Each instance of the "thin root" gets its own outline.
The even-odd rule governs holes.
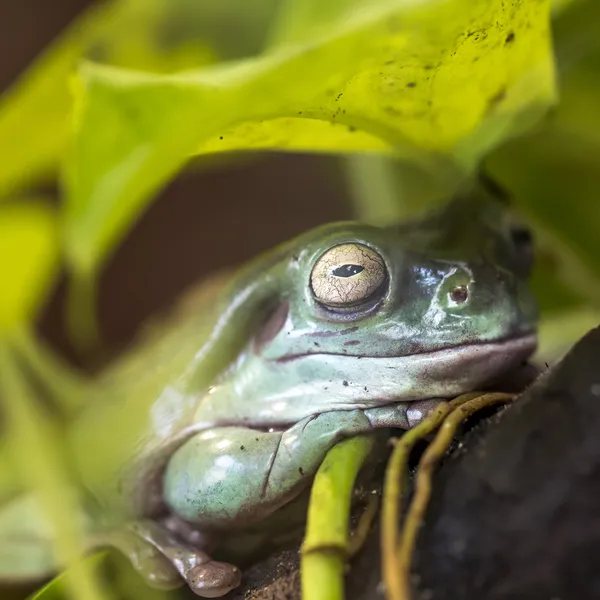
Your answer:
[[[351,534],[348,544],[348,557],[350,558],[355,556],[360,550],[364,544],[378,511],[379,505],[379,496],[375,494],[371,494],[368,499],[366,507],[360,517],[357,525],[355,529]]]
[[[396,445],[387,469],[384,491],[382,525],[382,557],[384,581],[388,600],[410,600],[412,596],[410,582],[411,563],[417,534],[430,498],[432,476],[438,461],[447,452],[458,426],[469,416],[485,407],[508,402],[515,398],[514,394],[473,392],[460,396],[448,403],[441,404],[419,425],[405,434]],[[415,479],[415,491],[407,512],[401,532],[397,531],[401,509],[402,492],[400,483],[407,468],[410,451],[416,442],[438,427],[443,420],[441,426],[419,462]]]

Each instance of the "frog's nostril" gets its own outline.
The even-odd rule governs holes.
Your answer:
[[[519,247],[531,245],[533,242],[533,237],[531,231],[527,228],[523,226],[514,226],[510,232],[511,238],[514,244]]]
[[[449,295],[452,301],[456,303],[462,303],[466,302],[469,296],[468,288],[464,285],[459,285],[461,286],[457,286],[450,291]]]

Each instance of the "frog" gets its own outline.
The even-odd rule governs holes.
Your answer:
[[[64,436],[75,476],[91,502],[95,525],[89,537],[91,547],[113,546],[125,554],[151,587],[174,589],[186,584],[198,597],[222,597],[240,585],[242,573],[237,565],[212,558],[220,539],[231,540],[285,508],[306,491],[329,449],[345,438],[393,429],[408,430],[422,421],[440,402],[487,386],[528,360],[536,350],[538,310],[529,283],[533,263],[532,236],[494,191],[478,184],[461,191],[441,206],[399,223],[381,226],[351,221],[322,224],[252,261],[236,275],[207,310],[182,314],[160,338],[132,352],[98,378],[91,399],[70,424]]]

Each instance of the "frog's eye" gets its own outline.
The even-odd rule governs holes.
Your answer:
[[[362,303],[370,299],[378,292],[382,290],[387,279],[387,273],[385,263],[379,254],[365,245],[349,243],[336,246],[328,250],[319,258],[314,267],[311,276],[311,284],[313,293],[318,301],[330,307],[351,307]]]

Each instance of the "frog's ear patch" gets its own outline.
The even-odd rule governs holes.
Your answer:
[[[271,311],[255,336],[253,342],[253,350],[257,355],[261,354],[264,349],[277,335],[285,325],[289,311],[289,301],[284,301],[279,304]]]

